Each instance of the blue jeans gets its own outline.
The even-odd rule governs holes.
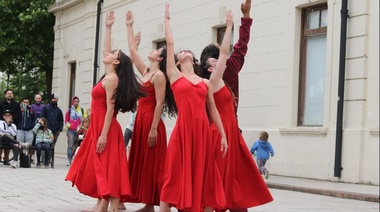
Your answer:
[[[49,161],[49,157],[50,145],[49,143],[41,142],[36,144],[37,154],[37,164],[40,164],[41,152],[41,151],[43,148],[45,152],[44,155],[45,158],[44,159],[45,165],[48,165]]]
[[[68,144],[67,151],[67,156],[70,161],[72,160],[73,152],[73,148],[76,137],[77,132],[75,131],[73,131],[69,129],[67,131]]]

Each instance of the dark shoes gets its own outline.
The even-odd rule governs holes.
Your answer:
[[[8,161],[4,161],[4,163],[2,164],[6,165],[10,165],[10,162]]]

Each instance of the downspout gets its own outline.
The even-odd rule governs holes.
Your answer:
[[[347,8],[348,0],[342,0],[341,13],[341,27],[340,46],[339,69],[338,95],[337,112],[336,136],[335,155],[334,177],[341,177],[341,172],[343,168],[341,164],[342,154],[342,136],[343,132],[342,128],[343,122],[343,117],[344,95],[345,73],[346,53],[347,26],[348,10]]]
[[[95,46],[94,58],[94,62],[93,79],[93,85],[95,85],[97,81],[98,62],[98,56],[99,42],[100,18],[101,12],[101,8],[103,1],[104,0],[99,0],[97,4],[97,11],[96,28]]]

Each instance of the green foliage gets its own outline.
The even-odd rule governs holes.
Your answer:
[[[51,87],[51,79],[46,79],[46,76],[50,76],[53,69],[54,37],[54,30],[53,28],[55,19],[53,14],[49,13],[47,7],[52,4],[55,0],[0,0],[0,72],[4,73],[0,80],[2,85],[0,88],[3,89],[4,84],[15,90],[15,94],[19,97],[29,96],[31,92],[37,92],[50,93]],[[6,83],[2,82],[6,80],[8,75],[10,76],[10,81]]]

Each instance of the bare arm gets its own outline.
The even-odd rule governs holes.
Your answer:
[[[169,3],[166,4],[164,23],[165,21],[165,30],[167,49],[167,75],[169,79],[170,83],[172,83],[178,79],[180,75],[180,73],[177,67],[176,67],[174,55],[174,41],[172,35],[172,33],[170,27],[170,20]]]
[[[111,10],[109,14],[106,14],[106,19],[105,23],[106,27],[104,40],[103,55],[104,56],[106,55],[104,54],[111,52],[111,29],[115,19],[113,10],[112,12]]]
[[[213,96],[212,87],[211,83],[207,80],[204,79],[205,82],[208,88],[207,99],[207,107],[209,111],[211,118],[215,124],[221,136],[221,151],[223,151],[223,153],[222,157],[225,157],[228,147],[226,136],[223,126],[220,116],[220,115],[216,107]]]
[[[142,76],[143,76],[147,69],[148,68],[144,63],[139,53],[138,52],[137,46],[136,39],[134,35],[133,26],[134,20],[133,15],[131,11],[127,11],[126,18],[127,33],[129,50],[134,63],[136,67]]]
[[[118,79],[115,77],[107,77],[102,83],[102,87],[105,89],[106,93],[106,100],[107,110],[106,112],[104,121],[103,126],[100,137],[98,139],[96,149],[98,153],[101,153],[105,148],[107,140],[107,135],[111,124],[115,106],[115,101],[112,97],[116,88],[117,88],[118,83]]]
[[[231,37],[232,32],[233,20],[233,15],[231,11],[232,10],[229,10],[226,15],[226,29],[224,37],[220,48],[220,52],[218,60],[216,65],[215,70],[213,70],[210,77],[210,81],[213,87],[214,92],[220,89],[224,84],[222,79],[224,72],[226,68],[226,62],[228,57]]]
[[[157,71],[153,76],[152,81],[154,86],[155,92],[155,96],[156,102],[153,119],[151,127],[148,138],[149,145],[150,147],[155,146],[157,142],[156,137],[157,139],[157,128],[159,123],[161,119],[161,116],[165,99],[166,83],[166,78],[162,71]]]

